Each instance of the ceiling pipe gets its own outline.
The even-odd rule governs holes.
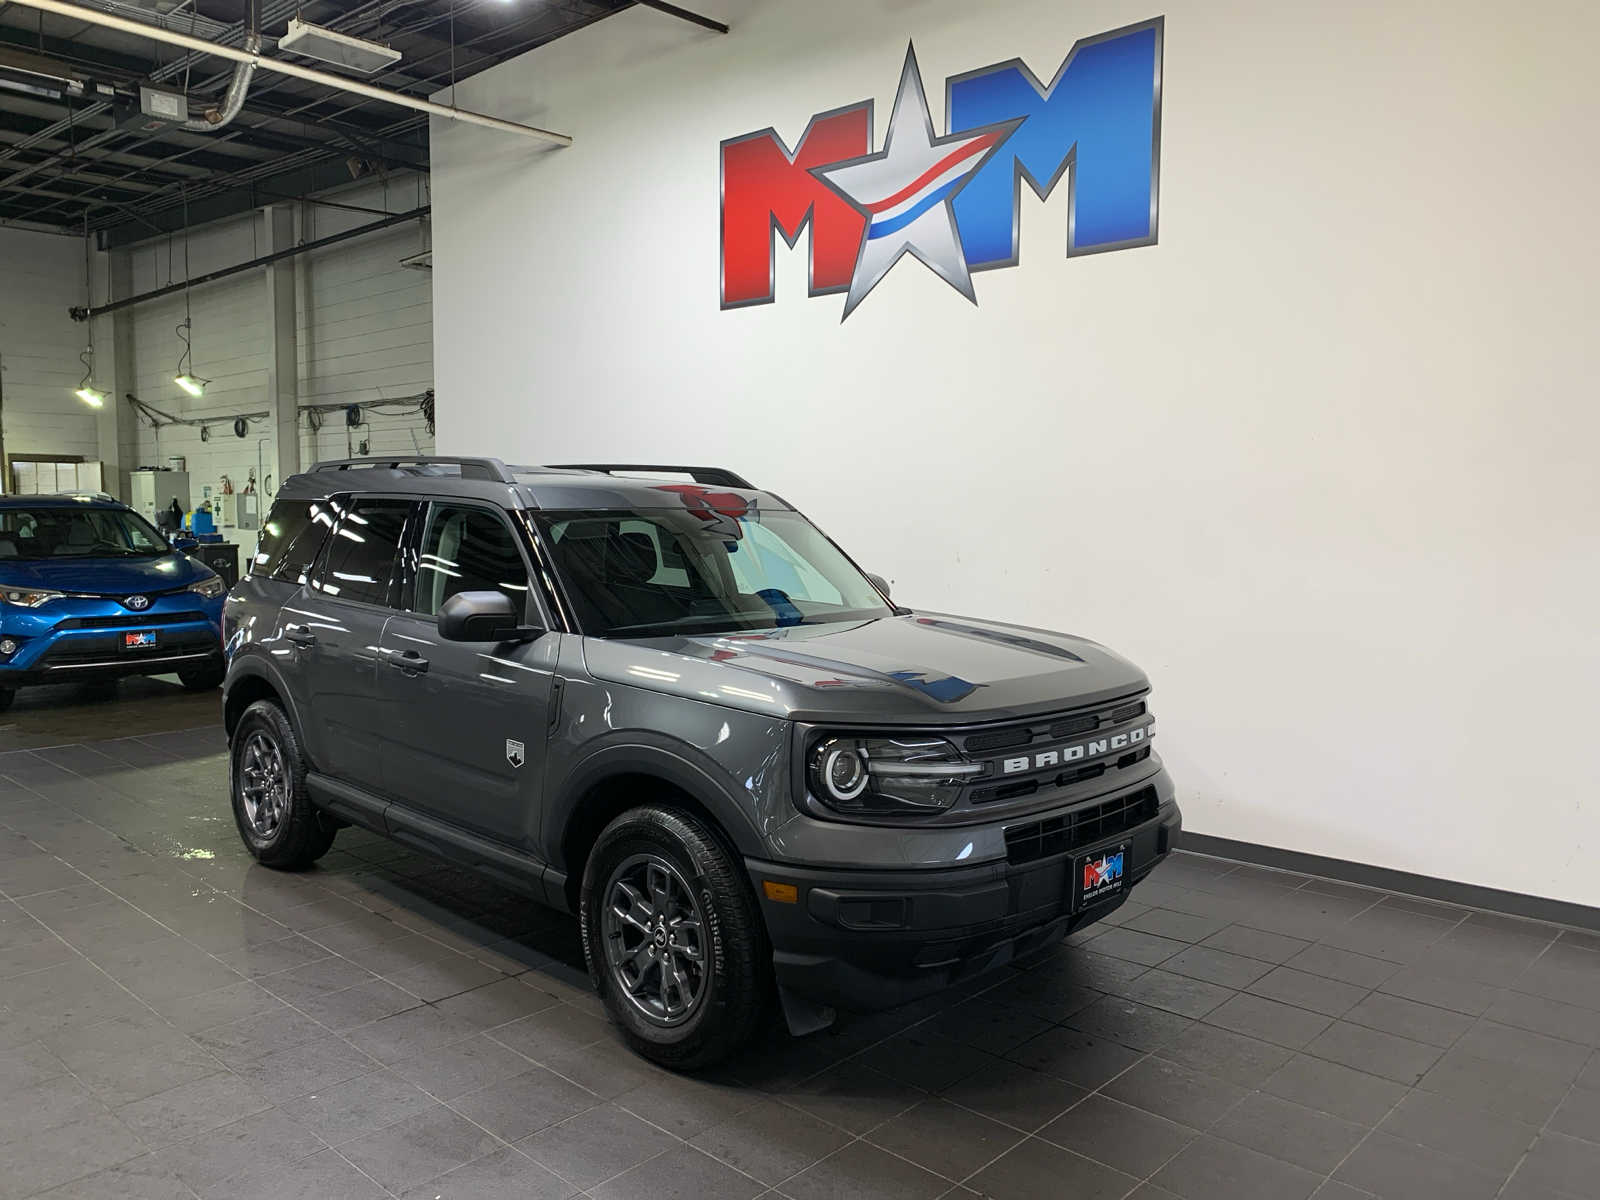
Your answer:
[[[720,34],[726,34],[731,31],[727,24],[662,0],[635,0],[641,6],[650,8]]]
[[[411,221],[426,219],[430,215],[431,206],[423,205],[406,212],[396,214],[309,242],[305,242],[241,263],[98,306],[74,306],[67,309],[72,321],[83,322],[133,306],[161,298],[338,244]]]
[[[14,4],[75,19],[93,25],[254,66],[259,69],[436,116],[562,146],[571,145],[571,136],[459,108],[443,105],[278,59],[261,56],[258,50],[237,49],[170,30],[133,21],[61,0],[10,0]]]
[[[242,110],[257,64],[253,61],[237,63],[222,105],[208,110],[202,117],[185,120],[183,128],[191,132],[211,133],[226,128]],[[260,0],[246,0],[244,14],[244,50],[251,55],[258,55],[261,47],[260,26]]]

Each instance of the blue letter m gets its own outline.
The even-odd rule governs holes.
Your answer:
[[[1026,65],[1017,59],[947,80],[947,120],[952,133],[1022,119],[1016,130],[953,200],[964,253],[972,270],[1010,266],[1018,262],[1021,176],[1044,199],[1070,166],[1067,251],[1069,255],[1154,243],[1156,231],[1162,18],[1077,42],[1048,86],[1043,86]]]

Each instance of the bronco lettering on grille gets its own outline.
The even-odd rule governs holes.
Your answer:
[[[1036,753],[1032,755],[1007,758],[1002,762],[1002,774],[1008,774],[1041,769],[1095,757],[1142,743],[1147,737],[1147,728],[1139,728],[1124,733]]]

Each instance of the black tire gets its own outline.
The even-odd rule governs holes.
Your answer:
[[[337,827],[312,806],[305,785],[307,771],[294,730],[282,708],[272,700],[260,700],[250,705],[240,717],[230,741],[230,796],[237,825],[247,850],[265,866],[283,869],[305,869],[330,850]],[[264,767],[263,755],[276,755],[277,789],[272,791],[271,772]]]
[[[0,689],[0,712],[6,711],[12,706],[16,693],[14,689]]]
[[[225,674],[225,669],[221,663],[208,663],[204,665],[180,670],[178,676],[181,686],[187,691],[197,692],[214,690],[222,684]]]
[[[641,1055],[672,1070],[692,1070],[712,1066],[741,1048],[757,1030],[768,1007],[771,990],[770,953],[764,927],[748,884],[721,841],[697,817],[671,808],[648,806],[626,811],[603,830],[585,865],[580,902],[581,931],[587,965],[599,995],[630,1046]],[[623,933],[607,934],[606,903],[620,873],[642,860],[660,860],[673,867],[695,903],[695,927],[701,931],[700,960],[677,960],[691,974],[696,961],[703,963],[692,1007],[674,1021],[644,1011],[643,1002],[632,999],[607,954],[608,940],[626,957]],[[667,971],[665,957],[654,967],[659,981]],[[635,949],[645,950],[646,936]]]

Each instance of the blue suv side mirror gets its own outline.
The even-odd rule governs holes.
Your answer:
[[[191,553],[199,548],[199,541],[192,537],[181,535],[175,535],[170,540],[171,548],[184,553]]]

